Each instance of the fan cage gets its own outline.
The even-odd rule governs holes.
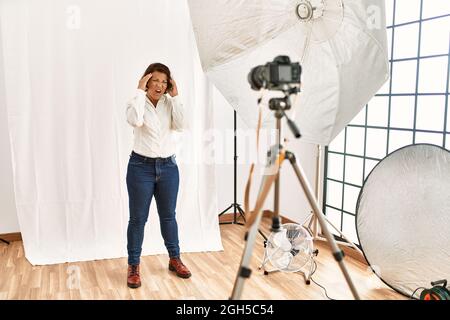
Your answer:
[[[278,270],[285,272],[297,272],[312,262],[313,256],[313,245],[312,236],[306,228],[296,223],[281,224],[280,231],[271,233],[268,238],[266,245],[266,256],[272,266]]]

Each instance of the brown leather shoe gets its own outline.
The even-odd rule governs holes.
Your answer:
[[[170,258],[169,263],[169,270],[172,271],[176,272],[177,276],[183,278],[188,278],[192,275],[188,268],[184,265],[180,258]]]
[[[127,285],[128,285],[129,288],[137,288],[141,286],[140,273],[140,269],[139,265],[128,265]]]

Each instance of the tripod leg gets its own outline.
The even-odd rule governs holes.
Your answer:
[[[246,235],[246,242],[238,273],[236,277],[231,297],[232,300],[240,299],[241,297],[245,279],[250,277],[251,271],[249,267],[256,236],[259,230],[258,228],[262,218],[262,211],[261,211],[270,189],[277,175],[267,175],[263,177],[260,190],[254,211],[247,223],[250,227],[250,228]]]
[[[347,238],[343,232],[342,232],[331,222],[329,220],[325,215],[324,217],[325,221],[337,232],[338,232],[341,237],[347,242],[345,243],[340,242],[344,245],[350,246],[358,252],[362,254],[362,250],[355,245],[352,241]]]
[[[218,215],[219,217],[224,214],[230,209],[233,208],[233,204],[232,203],[229,207],[224,210]]]
[[[285,156],[290,162],[296,174],[303,189],[320,225],[322,230],[330,245],[335,259],[338,263],[346,281],[355,299],[359,300],[360,298],[355,286],[354,285],[346,267],[343,260],[344,256],[343,251],[339,249],[334,238],[329,231],[326,222],[324,215],[321,210],[316,200],[312,189],[301,166],[297,162],[294,154],[290,152],[286,151]]]
[[[263,238],[266,242],[268,239],[261,230],[258,229],[259,234],[263,237]]]
[[[250,277],[251,271],[249,267],[256,236],[258,232],[258,228],[262,215],[261,213],[258,213],[254,223],[249,230],[246,235],[246,243],[244,251],[238,272],[233,289],[231,297],[232,300],[240,299],[242,292],[244,284],[244,280]]]
[[[237,208],[241,217],[244,221],[244,222],[246,221],[245,216],[245,214],[243,210],[239,204],[238,203]]]

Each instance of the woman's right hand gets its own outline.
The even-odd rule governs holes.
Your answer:
[[[138,89],[140,89],[144,91],[147,91],[147,84],[150,79],[152,76],[152,75],[150,72],[149,74],[143,77],[139,82]]]

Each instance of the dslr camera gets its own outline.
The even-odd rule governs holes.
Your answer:
[[[254,67],[248,75],[248,81],[252,89],[257,91],[263,88],[270,90],[276,90],[285,91],[287,86],[294,84],[300,84],[301,68],[300,63],[291,63],[289,56],[277,56],[273,61],[263,65]]]

